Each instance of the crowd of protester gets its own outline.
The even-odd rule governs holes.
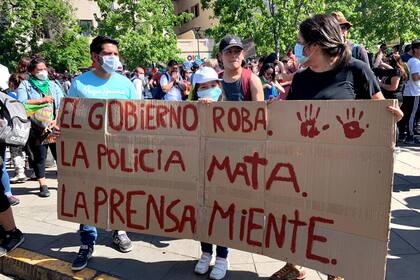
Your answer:
[[[10,179],[6,169],[6,145],[0,145],[0,159],[2,163],[1,184],[5,193],[0,198],[0,222],[6,237],[1,245],[7,253],[23,242],[23,235],[15,226],[10,205],[16,205],[20,202],[13,194],[9,183],[20,183],[26,181],[29,170],[33,170],[33,179],[39,183],[39,197],[46,197],[50,195],[45,178],[45,164],[48,148],[56,159],[55,141],[59,128],[55,121],[61,98],[65,96],[82,98],[153,99],[173,101],[195,101],[204,102],[227,101],[261,101],[274,102],[283,100],[374,99],[398,99],[399,105],[385,108],[396,116],[399,134],[397,141],[409,144],[419,143],[415,136],[419,134],[417,127],[419,116],[420,84],[420,40],[415,40],[403,49],[381,43],[376,54],[370,56],[363,46],[348,40],[352,25],[340,11],[329,15],[316,15],[303,21],[299,27],[299,37],[295,46],[279,57],[275,53],[266,57],[245,59],[241,39],[229,34],[220,41],[218,58],[183,63],[172,60],[158,67],[137,67],[131,72],[125,70],[119,58],[118,42],[106,36],[98,36],[91,43],[90,50],[93,66],[82,74],[71,77],[68,73],[59,74],[40,57],[21,58],[15,72],[10,75],[6,67],[0,65],[0,77],[8,77],[0,81],[0,89],[24,104],[28,115],[33,123],[28,144],[24,147],[10,147],[11,158],[15,173]],[[80,224],[81,245],[72,267],[76,271],[84,269],[93,253],[97,235],[96,227]],[[210,274],[210,279],[223,279],[228,269],[228,248],[217,246],[215,264]],[[279,280],[304,279],[307,273],[303,267],[288,263],[270,278]],[[207,273],[212,262],[213,244],[201,243],[202,255],[194,270],[198,275]],[[133,246],[125,231],[113,231],[113,239],[121,252],[130,252]],[[45,124],[39,115],[46,116],[51,120]],[[328,275],[328,279],[343,279],[337,276]]]

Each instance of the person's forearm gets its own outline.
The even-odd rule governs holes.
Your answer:
[[[382,88],[388,91],[393,91],[397,89],[395,88],[394,90],[393,87],[391,85],[385,84],[381,84],[381,88]]]
[[[38,105],[43,104],[48,102],[43,98],[40,99],[31,99],[27,100],[26,104],[27,102],[27,104]]]
[[[382,91],[381,93],[380,91],[376,93],[371,96],[371,99],[376,100],[384,100],[385,98],[382,93]]]
[[[277,84],[274,84],[274,85],[277,90],[279,94],[284,94],[285,92],[284,88],[279,84],[275,83]]]

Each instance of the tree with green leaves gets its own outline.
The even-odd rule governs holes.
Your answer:
[[[87,37],[81,36],[79,30],[67,30],[52,40],[44,43],[40,48],[40,54],[45,58],[47,63],[55,68],[56,72],[63,73],[66,69],[70,73],[74,73],[78,72],[80,68],[84,68],[90,66],[91,62],[89,50],[89,42]]]
[[[364,0],[357,13],[359,17],[356,22],[356,28],[360,34],[360,39],[364,41],[369,48],[376,51],[376,46],[382,42],[387,43],[400,43],[401,45],[420,37],[420,4],[419,0],[396,0],[390,1],[368,0]]]
[[[353,27],[350,31],[350,38],[356,42],[365,45],[373,51],[380,42],[408,42],[420,35],[420,6],[417,0],[340,0],[336,1],[316,0],[201,0],[204,9],[213,9],[215,17],[219,20],[219,24],[209,29],[206,33],[217,41],[227,34],[235,34],[245,39],[251,38],[255,41],[258,55],[265,55],[272,52],[281,53],[293,46],[296,41],[299,24],[306,18],[317,13],[330,13],[334,11],[342,11],[346,18],[353,23]]]
[[[49,63],[59,71],[70,70],[74,72],[77,68],[87,66],[89,55],[89,51],[81,51],[88,48],[88,43],[86,39],[79,35],[80,30],[72,15],[72,9],[68,1],[62,0],[4,0],[0,2],[0,62],[12,68],[16,65],[21,56],[27,55],[42,54]],[[66,56],[65,58],[59,56]]]
[[[177,16],[174,12],[174,7],[171,0],[120,0],[116,1],[112,0],[96,0],[102,14],[96,16],[98,23],[96,34],[107,35],[112,37],[120,42],[120,52],[126,65],[130,70],[140,65],[144,66],[151,65],[158,62],[166,62],[171,59],[177,59],[179,54],[177,47],[177,40],[173,27],[192,17],[190,13],[183,13]]]
[[[207,34],[212,37],[217,41],[227,34],[235,34],[245,39],[251,38],[255,41],[257,52],[261,55],[265,55],[274,51],[278,54],[285,51],[293,45],[297,37],[297,25],[305,18],[313,13],[322,11],[324,0],[314,0],[310,1],[306,0],[202,0],[203,7],[206,9],[213,9],[216,18],[219,19],[219,24],[208,30]]]

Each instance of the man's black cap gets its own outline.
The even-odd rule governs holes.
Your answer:
[[[243,49],[243,45],[241,40],[239,37],[232,35],[226,35],[221,41],[219,45],[219,52],[222,52],[230,48],[234,47],[238,47],[242,49]]]

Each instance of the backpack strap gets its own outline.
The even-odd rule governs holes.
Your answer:
[[[241,79],[241,84],[243,96],[245,101],[251,101],[252,99],[251,89],[250,84],[252,73],[252,72],[250,69],[246,68],[242,68]]]
[[[169,73],[165,71],[163,74],[164,74],[168,81],[169,84],[170,80]]]
[[[360,47],[356,44],[353,44],[352,47],[352,56],[353,58],[357,58],[357,48]]]

